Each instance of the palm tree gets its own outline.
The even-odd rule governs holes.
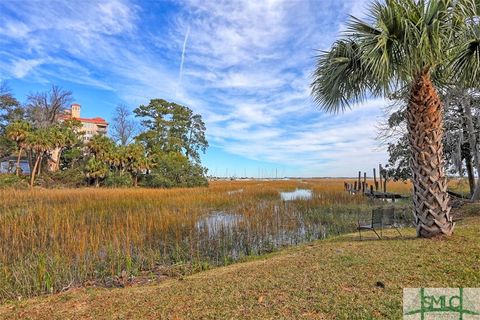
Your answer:
[[[473,87],[480,79],[480,39],[477,2],[473,0],[388,0],[373,3],[366,22],[351,16],[345,35],[333,45],[330,51],[319,54],[312,84],[312,95],[321,109],[331,112],[343,111],[351,104],[372,96],[385,96],[404,89],[409,93],[407,116],[412,171],[414,211],[418,237],[431,237],[442,234],[450,235],[454,228],[450,208],[444,164],[442,140],[443,132],[443,107],[437,91],[443,84],[454,81]]]
[[[134,188],[138,186],[138,179],[141,174],[145,174],[151,167],[152,163],[151,159],[146,153],[145,147],[139,143],[133,143],[128,145],[126,151],[126,155],[127,159],[126,166],[127,170],[130,172],[134,179],[133,184]]]
[[[111,165],[116,169],[120,176],[122,176],[126,168],[128,160],[128,146],[120,145],[115,145],[111,153]]]
[[[41,164],[42,159],[45,153],[50,150],[53,146],[51,132],[49,129],[38,129],[28,133],[25,142],[26,147],[31,150],[30,152],[35,153],[35,159],[33,168],[30,174],[30,187],[34,187],[33,186],[38,168]]]
[[[95,158],[96,157],[91,157],[87,162],[84,169],[85,174],[87,178],[91,178],[94,180],[95,186],[97,189],[100,185],[100,179],[101,179],[105,178],[108,173],[109,169],[107,164],[104,162]]]
[[[109,163],[112,159],[110,159],[115,148],[115,143],[109,138],[105,136],[100,135],[96,135],[88,142],[87,146],[91,154],[92,154],[98,159]]]
[[[14,122],[8,125],[6,129],[6,135],[8,138],[16,143],[18,149],[18,153],[16,165],[16,175],[19,176],[20,170],[20,161],[22,152],[24,147],[24,143],[28,133],[30,129],[30,125],[26,122],[20,121],[18,122]]]

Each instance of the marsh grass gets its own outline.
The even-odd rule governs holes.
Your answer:
[[[158,190],[154,189],[128,189],[0,190],[0,301],[54,292],[93,281],[97,284],[108,285],[114,278],[124,276],[135,276],[143,272],[161,267],[168,274],[188,274],[219,265],[229,264],[247,256],[273,251],[285,246],[353,231],[358,219],[367,219],[373,206],[382,205],[358,195],[349,195],[343,191],[343,180],[325,179],[314,180],[213,182],[208,188]],[[221,212],[239,217],[233,224],[226,225],[220,222],[212,228],[198,224],[213,212]],[[280,200],[279,192],[294,190],[300,188],[313,190],[313,198],[286,202]],[[397,183],[390,188],[408,194],[409,184]],[[401,203],[395,206],[406,206]]]

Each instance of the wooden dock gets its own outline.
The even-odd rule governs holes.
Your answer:
[[[362,174],[359,170],[357,180],[352,183],[344,182],[344,187],[345,191],[351,194],[362,194],[368,197],[378,199],[391,199],[393,203],[396,199],[409,198],[402,195],[394,193],[387,192],[387,185],[389,178],[386,170],[385,170],[380,163],[379,168],[379,181],[377,181],[377,173],[375,167],[373,170],[373,184],[369,185],[367,182],[367,173],[364,171],[362,180]]]

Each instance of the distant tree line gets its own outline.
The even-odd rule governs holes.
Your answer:
[[[205,135],[206,128],[201,116],[197,114],[187,107],[161,99],[151,99],[148,105],[141,105],[132,112],[124,105],[119,105],[114,112],[113,121],[110,125],[110,137],[103,135],[95,135],[86,142],[83,138],[82,123],[75,119],[59,120],[73,100],[72,93],[55,86],[48,91],[29,95],[26,102],[21,104],[3,82],[0,86],[0,158],[16,155],[15,165],[10,172],[19,178],[10,181],[23,181],[20,163],[22,158],[27,158],[30,171],[28,182],[30,186],[38,185],[51,186],[105,186],[114,187],[133,186],[162,187],[189,187],[207,184],[206,174],[207,170],[201,163],[200,155],[206,151],[208,144]]]

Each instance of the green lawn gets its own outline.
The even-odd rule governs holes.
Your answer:
[[[0,306],[0,318],[13,319],[25,318],[54,319],[198,319],[205,318],[228,319],[279,319],[283,318],[302,319],[367,319],[378,318],[397,319],[402,317],[402,287],[480,287],[480,217],[468,217],[458,224],[454,236],[449,238],[428,240],[414,238],[414,229],[405,230],[406,238],[400,239],[390,232],[390,239],[381,241],[371,239],[360,242],[356,234],[348,235],[286,249],[279,252],[233,265],[214,269],[178,279],[170,279],[156,285],[137,286],[124,289],[76,289],[63,293],[21,301]]]

